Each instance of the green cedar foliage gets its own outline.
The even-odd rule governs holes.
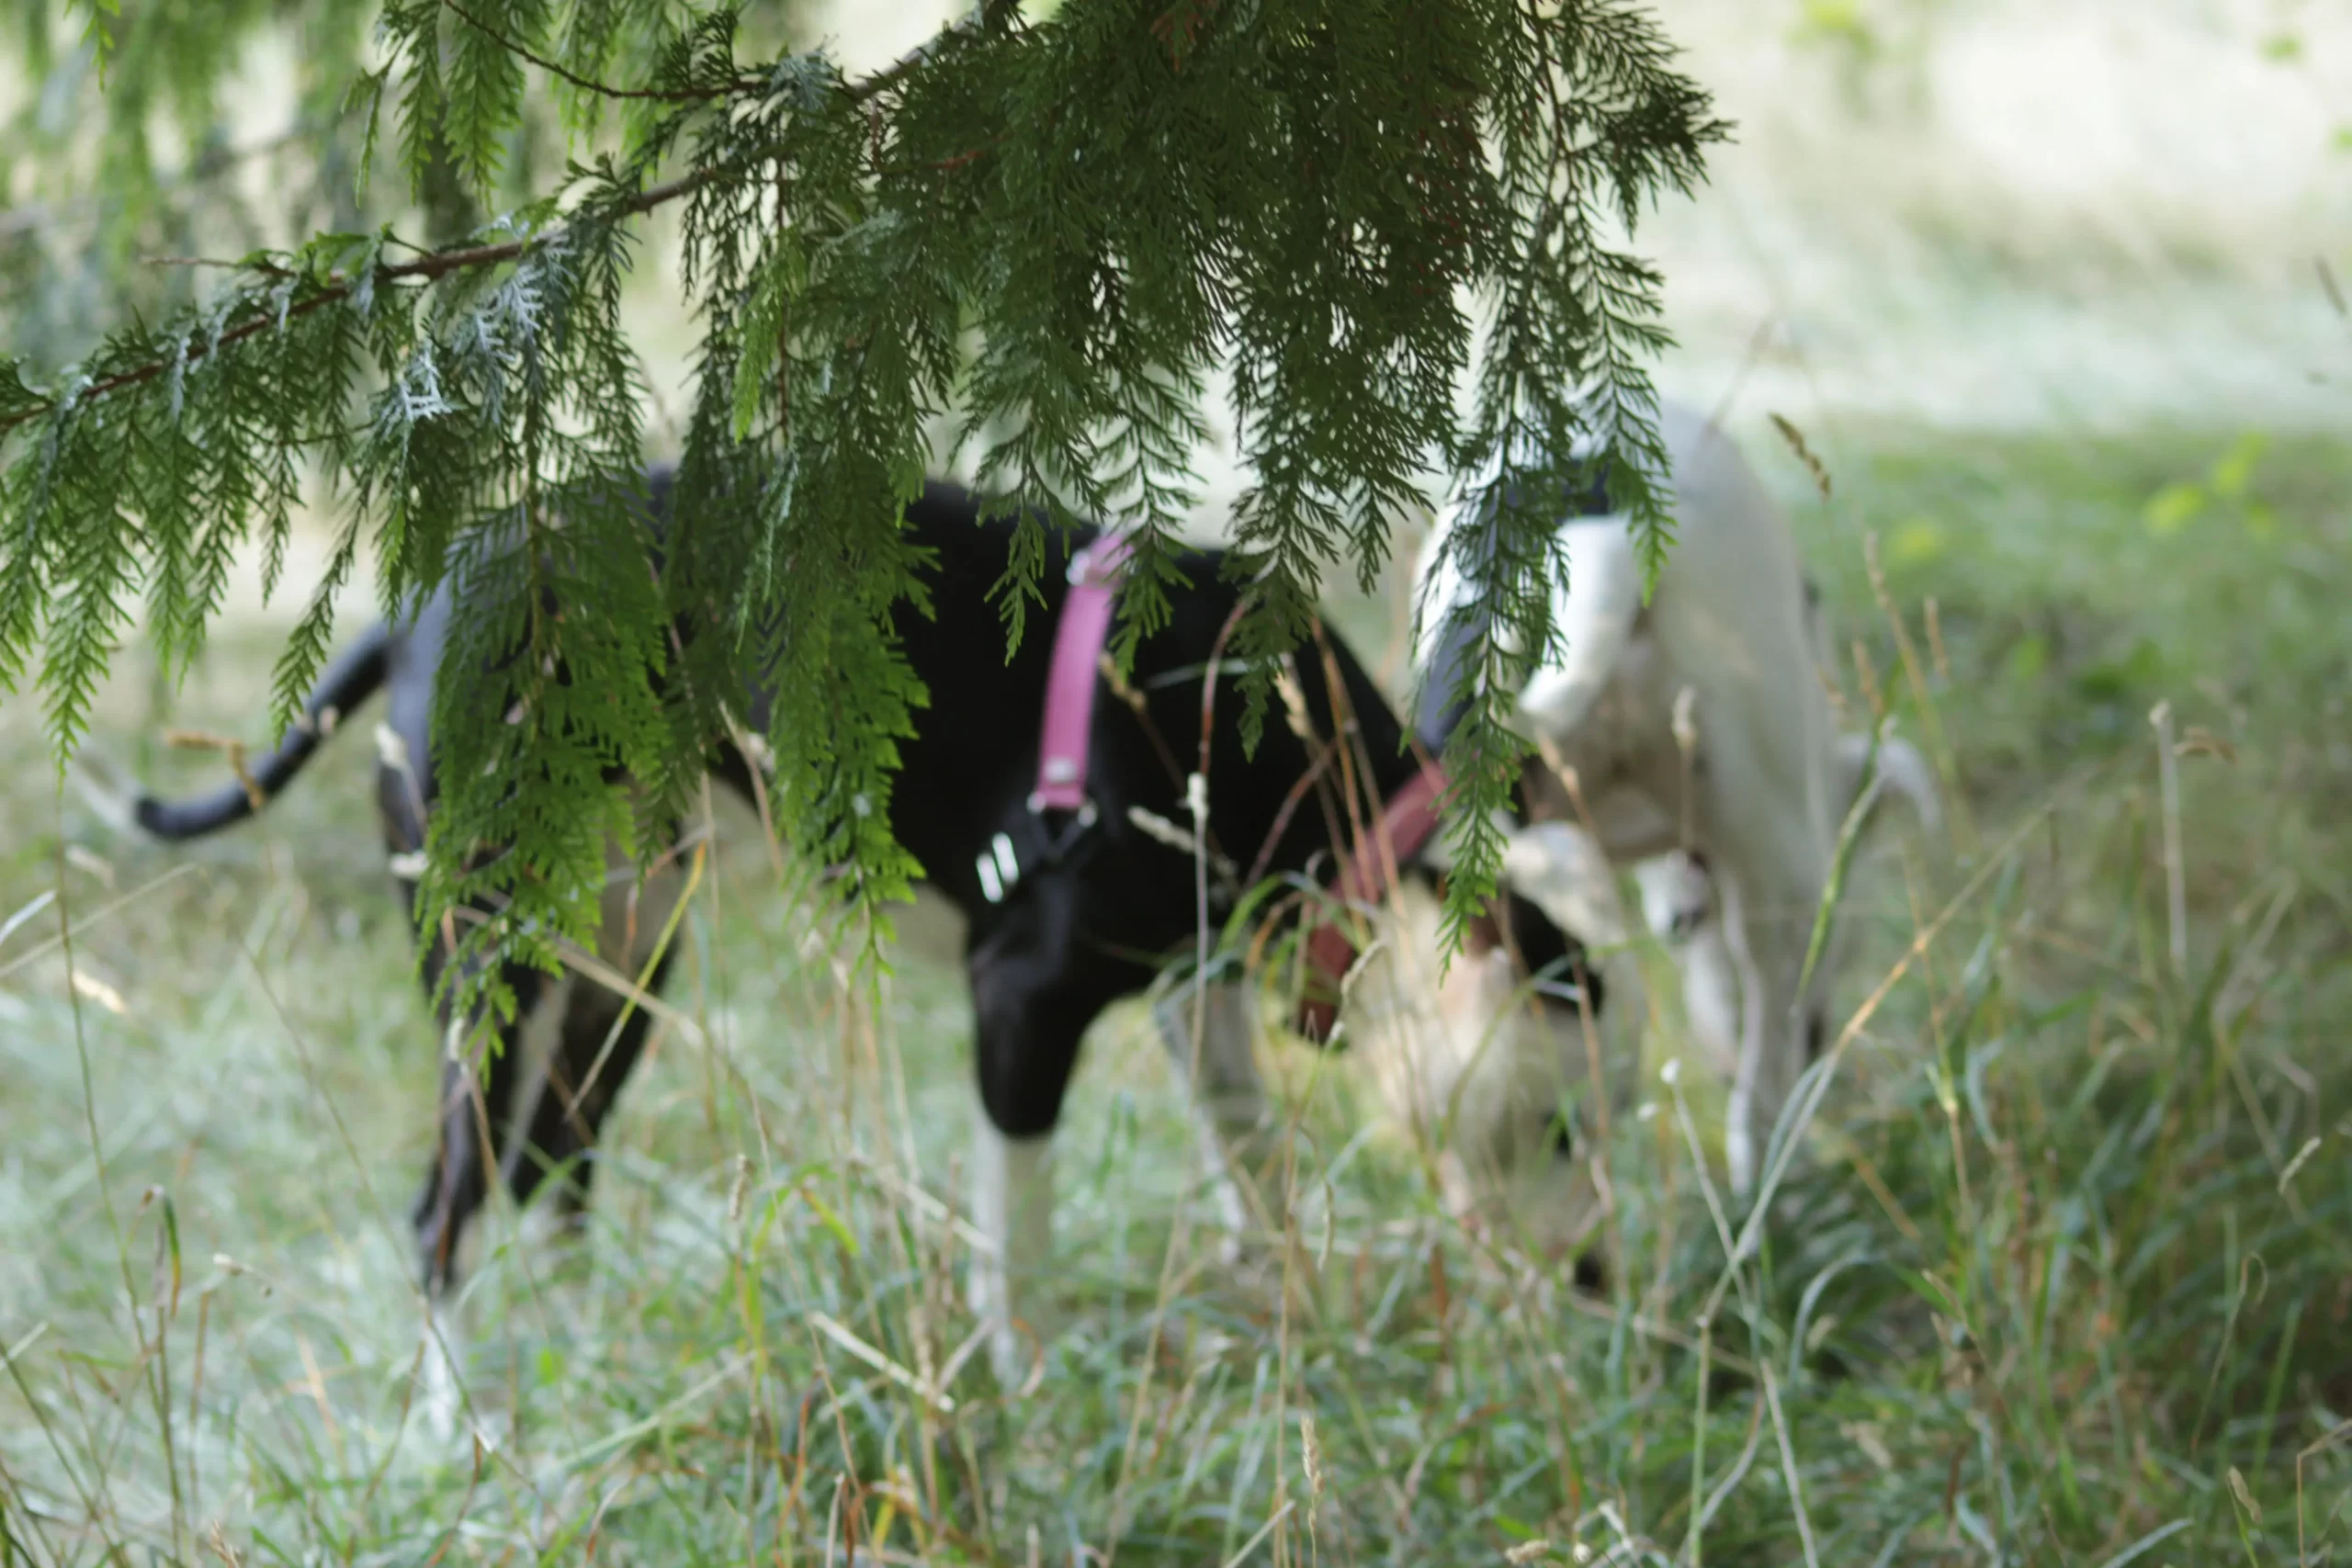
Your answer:
[[[925,700],[888,633],[914,564],[895,524],[930,461],[927,420],[952,412],[993,505],[1034,508],[999,598],[1010,638],[1026,634],[1052,527],[1090,516],[1132,526],[1138,546],[1116,637],[1122,658],[1163,618],[1204,384],[1227,363],[1252,486],[1235,517],[1234,569],[1254,597],[1236,638],[1249,726],[1262,724],[1272,660],[1307,632],[1322,567],[1343,558],[1368,582],[1389,548],[1384,523],[1433,465],[1478,474],[1487,521],[1458,536],[1480,626],[1465,683],[1473,713],[1447,752],[1472,810],[1455,817],[1455,915],[1492,890],[1500,848],[1484,808],[1501,801],[1520,745],[1503,728],[1520,655],[1547,646],[1559,507],[1601,460],[1656,560],[1668,529],[1647,482],[1662,463],[1645,360],[1660,344],[1655,274],[1621,246],[1646,200],[1692,183],[1719,126],[1649,20],[1623,0],[1069,0],[1042,22],[993,0],[906,62],[853,81],[819,52],[757,59],[743,15],[660,0],[379,0],[379,60],[345,96],[359,175],[390,160],[415,191],[452,174],[491,211],[533,104],[553,104],[576,150],[560,185],[448,245],[413,249],[385,226],[247,257],[206,298],[155,326],[128,323],[54,376],[0,359],[0,686],[41,692],[61,761],[73,750],[139,592],[168,666],[183,670],[218,607],[231,551],[257,532],[277,562],[307,472],[322,477],[343,520],[333,569],[276,671],[276,718],[290,717],[328,649],[329,597],[372,529],[387,611],[449,581],[467,598],[436,716],[442,787],[419,918],[435,926],[460,901],[499,911],[463,929],[467,949],[554,963],[554,939],[588,934],[608,830],[631,844],[685,805],[746,661],[773,664],[779,824],[869,906],[904,894],[918,872],[886,827],[897,746]],[[629,502],[641,457],[641,378],[617,318],[637,221],[665,204],[683,209],[686,275],[703,333],[667,559],[654,581]],[[668,628],[688,610],[704,634],[680,646]]]

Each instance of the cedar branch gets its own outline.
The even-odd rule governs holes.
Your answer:
[[[379,285],[417,279],[429,283],[457,272],[511,261],[548,237],[544,236],[437,253],[409,262],[379,266],[372,275]],[[209,342],[190,344],[185,358],[190,362],[348,297],[360,280],[335,276],[313,295],[279,311],[266,314],[226,331]],[[895,87],[941,51],[944,46],[974,28],[970,21],[955,25],[883,70],[841,90],[850,104],[865,104]],[[638,216],[701,187],[723,172],[713,167],[647,189],[619,208],[617,216]],[[151,382],[175,362],[159,359],[98,381],[85,389],[77,400],[89,401]],[[0,440],[26,423],[55,412],[55,400],[0,418]],[[574,76],[500,38],[501,44],[586,88],[627,96],[668,95],[605,88]],[[450,0],[442,2],[471,25],[482,26]],[[989,6],[983,23],[1001,10],[1001,0]]]
[[[435,281],[451,274],[513,260],[560,230],[530,238],[435,253],[408,262],[378,265],[371,276],[379,285],[413,280]],[[359,278],[333,276],[317,293],[288,306],[283,312],[267,312],[219,334],[215,340],[190,344],[185,358],[191,362],[348,297],[358,286]],[[650,187],[618,207],[617,216],[639,216],[709,183],[725,170],[715,166]],[[77,400],[89,401],[153,381],[177,361],[159,359],[90,384]],[[52,400],[0,418],[0,439],[22,424],[54,412],[58,404]]]

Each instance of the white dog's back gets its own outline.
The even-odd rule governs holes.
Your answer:
[[[1530,735],[1552,741],[1577,771],[1612,857],[1625,862],[1677,847],[1684,809],[1681,749],[1673,731],[1678,701],[1686,701],[1707,773],[1733,786],[1797,801],[1813,836],[1834,833],[1831,718],[1818,680],[1812,678],[1815,637],[1805,611],[1802,560],[1787,522],[1736,446],[1714,423],[1689,410],[1668,404],[1660,414],[1671,469],[1664,484],[1676,536],[1646,604],[1639,556],[1623,512],[1573,519],[1562,527],[1568,581],[1554,586],[1553,615],[1560,644],[1521,690],[1518,714]],[[1444,541],[1462,518],[1459,501],[1441,513],[1416,585],[1418,669],[1428,671],[1444,612],[1463,592]],[[1611,810],[1605,798],[1619,787],[1638,792],[1666,811]]]
[[[1826,651],[1790,523],[1728,435],[1692,411],[1668,406],[1660,419],[1671,471],[1662,479],[1676,537],[1645,604],[1639,558],[1623,512],[1570,518],[1560,525],[1569,578],[1552,596],[1556,642],[1519,694],[1519,721],[1573,776],[1581,801],[1544,800],[1545,812],[1586,811],[1610,860],[1622,868],[1661,855],[1681,854],[1700,874],[1704,897],[1675,897],[1669,929],[1690,926],[1683,970],[1696,1043],[1728,1078],[1726,1147],[1736,1188],[1753,1180],[1764,1138],[1822,1025],[1826,973],[1817,973],[1800,997],[1799,978],[1843,818],[1861,784],[1869,738],[1838,735],[1819,661]],[[1464,517],[1459,502],[1441,515],[1417,594],[1417,653],[1426,680],[1449,608],[1465,602],[1444,542]],[[1934,784],[1917,751],[1892,739],[1880,750],[1878,778],[1934,818]]]

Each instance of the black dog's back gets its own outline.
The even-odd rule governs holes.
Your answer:
[[[1369,764],[1379,798],[1399,787],[1416,768],[1393,712],[1354,654],[1336,639],[1329,645],[1353,732],[1347,767],[1327,761],[1320,791],[1293,805],[1278,836],[1277,820],[1317,756],[1274,704],[1254,756],[1242,747],[1240,668],[1228,643],[1240,590],[1223,577],[1224,552],[1191,549],[1178,558],[1184,582],[1170,586],[1168,623],[1140,641],[1126,684],[1144,700],[1145,718],[1108,690],[1098,695],[1090,750],[1090,790],[1098,807],[1088,882],[1102,887],[1106,906],[1088,912],[1102,945],[1153,955],[1192,940],[1195,920],[1192,861],[1136,826],[1133,809],[1189,828],[1182,775],[1199,767],[1206,667],[1224,641],[1206,767],[1212,836],[1232,862],[1277,873],[1302,871],[1317,850],[1330,850],[1338,784]],[[937,557],[929,577],[933,616],[901,606],[895,623],[910,667],[930,693],[915,738],[904,747],[892,814],[893,829],[934,885],[970,918],[978,947],[1001,911],[987,898],[973,863],[994,833],[1022,823],[1036,777],[1041,725],[1057,616],[1069,594],[1068,560],[1100,531],[1074,531],[1065,545],[1048,532],[1047,562],[1021,641],[1007,659],[1005,623],[989,591],[1006,574],[1015,523],[979,519],[978,500],[954,486],[933,484],[907,513],[912,538]],[[1340,734],[1317,648],[1298,651],[1298,688],[1318,739]]]

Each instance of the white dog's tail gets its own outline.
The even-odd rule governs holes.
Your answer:
[[[1625,514],[1579,518],[1564,528],[1561,540],[1567,565],[1567,583],[1554,586],[1552,612],[1562,647],[1539,668],[1522,692],[1519,706],[1523,718],[1541,734],[1563,742],[1576,731],[1606,688],[1630,640],[1643,603],[1645,578]]]
[[[1879,743],[1875,789],[1891,789],[1907,802],[1925,827],[1932,830],[1940,824],[1939,793],[1931,769],[1920,751],[1905,739],[1889,735]],[[1862,790],[1871,750],[1871,737],[1866,733],[1849,733],[1838,737],[1838,758],[1842,795],[1849,810]]]

